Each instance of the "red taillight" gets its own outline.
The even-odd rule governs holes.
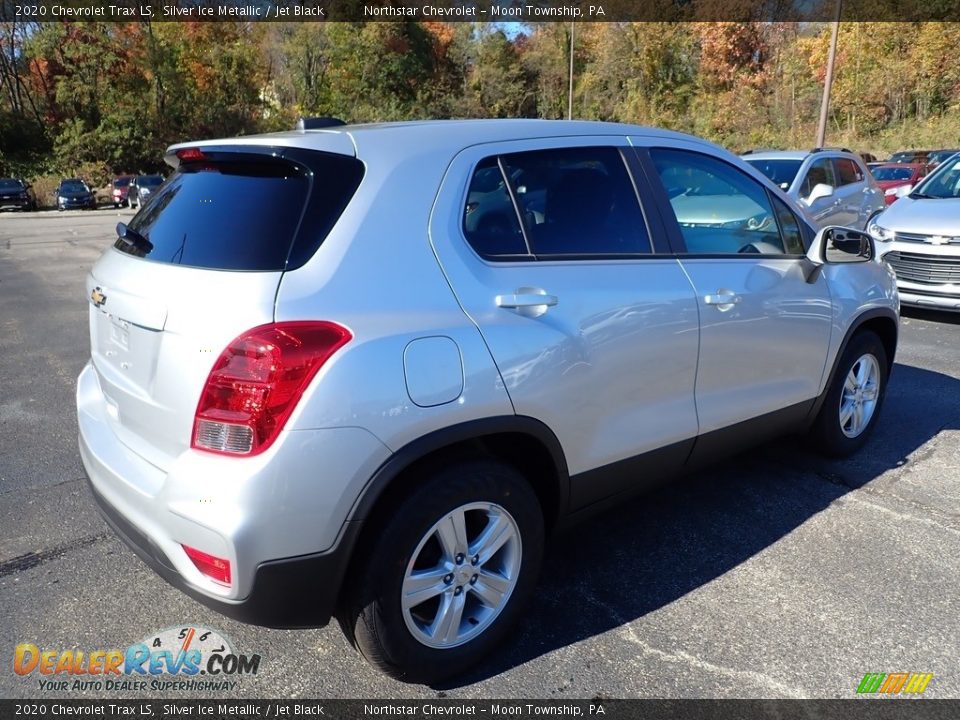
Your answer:
[[[233,455],[255,455],[265,450],[276,438],[314,375],[335,352],[353,337],[348,330],[332,322],[304,322],[271,323],[252,329],[233,340],[221,354],[211,371],[201,395],[195,416],[192,448]]]
[[[207,159],[206,155],[198,148],[192,147],[176,150],[176,157],[182,162],[188,162],[199,161]]]
[[[231,566],[228,560],[213,556],[191,547],[182,544],[184,551],[200,572],[216,582],[229,586],[231,583]]]

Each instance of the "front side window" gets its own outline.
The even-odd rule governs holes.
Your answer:
[[[747,175],[724,162],[700,153],[667,149],[652,149],[650,154],[668,197],[689,254],[785,254],[785,248],[769,196],[765,188]]]
[[[814,187],[819,184],[826,184],[833,188],[837,187],[837,184],[832,163],[829,158],[822,158],[815,161],[808,170],[803,183],[800,189],[800,197],[806,198],[810,195]]]
[[[511,182],[533,253],[539,257],[566,255],[629,255],[651,253],[651,245],[638,199],[621,154],[615,147],[573,148],[526,152],[503,156],[503,162]]]
[[[863,176],[856,163],[852,159],[844,158],[838,158],[834,160],[837,178],[839,179],[838,185],[852,184],[862,180]]]

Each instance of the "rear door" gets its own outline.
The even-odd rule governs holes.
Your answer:
[[[804,403],[817,396],[831,333],[831,301],[824,277],[807,282],[804,237],[800,221],[786,203],[745,172],[720,158],[681,145],[677,147],[648,147],[638,151],[651,177],[659,179],[658,191],[672,241],[695,288],[700,312],[700,350],[696,386],[696,401],[701,435]]]
[[[87,281],[92,359],[113,430],[122,443],[162,469],[190,444],[193,418],[201,390],[212,365],[228,342],[245,330],[273,321],[275,296],[282,272],[312,254],[358,184],[362,169],[354,157],[274,148],[261,152],[249,147],[212,150],[187,162],[146,202],[125,231],[94,265]],[[337,179],[332,186],[321,175]]]
[[[692,288],[677,260],[664,253],[663,232],[657,217],[643,214],[637,196],[649,192],[645,185],[635,186],[628,165],[635,162],[624,138],[599,137],[551,139],[483,145],[466,149],[453,160],[438,197],[430,229],[433,247],[460,304],[483,334],[517,413],[541,420],[555,432],[565,451],[570,473],[577,478],[571,485],[573,507],[583,506],[626,488],[639,487],[654,475],[655,467],[642,474],[614,464],[657,449],[665,466],[681,464],[698,429],[693,394],[697,352],[697,307]],[[624,473],[605,472],[620,467]]]

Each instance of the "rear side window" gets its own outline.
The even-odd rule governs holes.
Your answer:
[[[503,161],[514,190],[533,253],[538,257],[562,255],[629,255],[651,252],[651,246],[637,196],[622,157],[616,148],[601,147],[535,151],[504,156]]]
[[[310,258],[337,220],[358,186],[363,173],[362,164],[352,157],[310,152],[310,166],[289,160],[251,154],[217,153],[208,161],[186,163],[152,195],[149,201],[130,223],[131,237],[117,239],[116,249],[156,262],[219,270],[250,271],[274,271],[296,268]]]
[[[839,185],[853,184],[862,180],[863,176],[854,160],[847,158],[836,158],[834,161],[836,169],[836,174]]]
[[[472,178],[464,211],[463,226],[467,239],[476,252],[482,256],[491,258],[527,255],[528,252],[519,220],[497,158],[488,158],[479,164]]]

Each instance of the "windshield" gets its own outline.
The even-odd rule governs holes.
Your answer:
[[[910,180],[914,171],[910,168],[880,167],[874,169],[872,173],[877,181],[884,181]]]
[[[62,192],[88,192],[88,189],[84,183],[80,181],[66,181],[61,183],[60,190]]]
[[[940,199],[960,197],[960,156],[939,165],[937,169],[920,184],[909,197],[915,198],[929,198]]]
[[[160,176],[144,176],[139,178],[137,184],[141,187],[154,187],[158,186],[163,183],[163,178]]]
[[[927,160],[931,163],[938,164],[944,161],[959,151],[955,150],[944,150],[942,151],[938,151],[930,154]]]
[[[784,189],[788,188],[792,183],[798,172],[802,162],[798,160],[772,159],[765,160],[761,159],[748,160],[747,162],[762,173],[779,186]]]
[[[905,151],[901,152],[895,153],[889,158],[888,162],[897,163],[905,163],[922,161],[923,157],[923,154],[910,151]]]
[[[0,190],[20,190],[24,188],[19,181],[14,179],[0,179]]]

